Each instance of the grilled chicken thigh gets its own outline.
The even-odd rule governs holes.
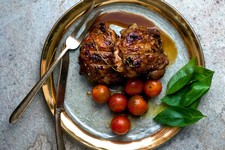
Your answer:
[[[89,80],[93,82],[100,83],[110,84],[118,82],[122,80],[122,75],[113,69],[114,61],[113,63],[114,58],[113,51],[118,37],[114,31],[110,29],[108,24],[102,23],[100,23],[100,24],[94,27],[93,29],[83,41],[81,46],[79,59],[80,69],[80,74],[86,75]]]
[[[157,79],[161,78],[164,74],[165,72],[165,68],[168,64],[169,63],[167,57],[164,53],[163,51],[162,44],[159,31],[157,27],[153,27],[149,28],[143,27],[142,26],[138,27],[137,24],[134,24],[128,28],[121,31],[121,38],[119,38],[116,44],[115,50],[114,53],[114,65],[116,70],[121,73],[126,77],[129,78],[133,78],[139,76],[143,76],[147,78],[147,79],[151,78],[152,79]]]
[[[160,35],[158,28],[154,27],[149,28],[145,27],[137,26],[137,24],[134,24],[128,28],[121,31],[121,37],[118,37],[114,31],[110,29],[108,24],[104,23],[100,23],[100,24],[94,27],[93,29],[83,41],[81,47],[79,59],[80,69],[80,74],[86,75],[91,82],[110,84],[119,82],[123,80],[123,78],[134,78],[140,76],[142,76],[148,79],[158,79],[162,77],[165,72],[165,68],[169,62],[166,56],[163,51]]]

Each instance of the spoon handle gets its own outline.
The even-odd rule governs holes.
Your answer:
[[[15,123],[22,115],[26,109],[32,101],[44,83],[48,78],[51,74],[61,59],[68,50],[67,46],[59,55],[58,57],[53,63],[50,67],[41,78],[36,84],[30,91],[22,101],[16,108],[11,115],[9,119],[9,123]]]

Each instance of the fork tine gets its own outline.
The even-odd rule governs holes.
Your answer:
[[[84,30],[79,37],[78,39],[77,37],[77,41],[80,42],[83,40],[90,28],[96,19],[103,10],[98,10],[91,20],[89,22]]]
[[[88,11],[87,9],[85,13],[84,11],[84,15],[83,18],[75,29],[71,34],[73,36],[75,36],[81,28],[84,23],[89,15],[90,15],[94,7],[95,1],[93,0],[91,5],[89,6]]]

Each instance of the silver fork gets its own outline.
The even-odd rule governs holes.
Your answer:
[[[13,112],[10,117],[9,120],[10,123],[14,123],[21,117],[23,113],[31,102],[46,80],[51,74],[61,59],[65,54],[69,50],[75,50],[79,47],[81,43],[91,26],[95,20],[99,15],[102,11],[102,10],[97,11],[84,30],[78,38],[75,38],[76,35],[87,19],[88,17],[91,13],[94,7],[94,0],[89,8],[84,15],[82,20],[80,22],[76,28],[70,35],[66,40],[66,46],[55,60],[50,67],[36,84],[26,96]]]

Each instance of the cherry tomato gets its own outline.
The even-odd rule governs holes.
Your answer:
[[[144,89],[145,94],[150,97],[154,97],[159,95],[161,93],[162,89],[162,85],[160,81],[158,80],[149,80],[145,82]]]
[[[132,78],[134,79],[128,79],[125,85],[125,89],[124,89],[127,94],[132,95],[136,95],[141,93],[143,89],[144,83],[142,82],[143,81],[137,78]]]
[[[112,132],[117,133],[115,134],[121,135],[126,134],[130,129],[131,124],[129,119],[127,117],[123,116],[115,116],[111,121],[111,128]]]
[[[146,101],[139,95],[134,95],[136,96],[132,96],[128,101],[128,109],[131,114],[137,116],[144,114],[146,112],[147,112],[148,109],[148,105]]]
[[[117,93],[115,94],[113,94],[109,99],[109,105],[110,109],[114,112],[121,112],[125,110],[127,106],[127,99],[123,94]]]
[[[101,84],[99,84],[95,86],[92,88],[92,96],[95,102],[100,103],[104,103],[108,101],[111,95],[110,92],[109,88],[105,85]]]

